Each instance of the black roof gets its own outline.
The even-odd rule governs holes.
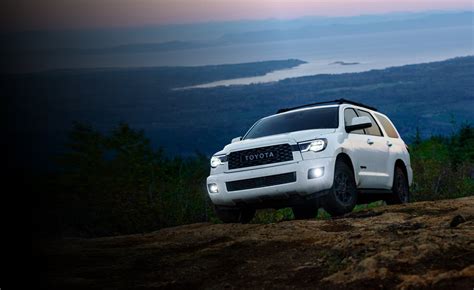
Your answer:
[[[320,102],[313,103],[299,106],[290,108],[283,108],[278,110],[276,114],[290,111],[302,108],[330,104],[350,104],[366,108],[375,111],[377,111],[377,109],[373,107],[357,102],[352,101],[344,99],[338,99],[336,100]]]

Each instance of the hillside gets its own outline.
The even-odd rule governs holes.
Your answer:
[[[387,206],[350,214],[344,218],[325,220],[288,221],[272,224],[233,224],[229,225],[202,223],[164,229],[148,234],[123,236],[95,239],[68,239],[33,245],[33,253],[40,263],[42,287],[53,289],[125,289],[130,288],[151,289],[202,288],[211,289],[234,288],[376,289],[396,288],[401,289],[472,289],[474,282],[474,196],[461,199],[415,203],[397,206]]]
[[[143,129],[155,147],[163,146],[168,154],[185,156],[200,152],[210,155],[219,150],[234,137],[243,135],[256,120],[277,111],[280,107],[289,107],[317,101],[345,98],[366,103],[376,107],[390,117],[405,140],[410,141],[418,126],[424,138],[434,134],[450,135],[453,131],[453,119],[458,124],[467,121],[473,122],[474,90],[474,56],[429,63],[396,67],[359,73],[349,73],[337,75],[318,75],[288,79],[273,83],[175,91],[173,88],[231,78],[256,75],[277,69],[299,65],[303,61],[296,60],[215,66],[193,67],[169,67],[138,69],[93,69],[58,71],[34,74],[4,75],[0,87],[0,95],[6,99],[9,108],[7,118],[9,123],[15,124],[14,136],[18,139],[18,160],[24,159],[46,165],[53,155],[62,150],[73,121],[86,122],[106,133],[120,122],[128,123],[134,128]]]

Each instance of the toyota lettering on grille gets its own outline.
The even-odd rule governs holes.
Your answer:
[[[230,170],[239,168],[243,168],[252,166],[256,166],[275,163],[288,161],[293,160],[292,149],[289,144],[279,144],[275,145],[257,148],[248,149],[240,151],[236,151],[232,152],[228,155],[228,167]]]
[[[271,152],[263,152],[254,154],[242,155],[242,161],[248,162],[251,161],[259,160],[264,159],[268,159],[275,158],[275,153]]]

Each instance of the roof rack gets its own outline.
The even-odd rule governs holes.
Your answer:
[[[373,107],[360,103],[341,98],[336,100],[320,102],[313,103],[299,106],[290,108],[284,108],[277,110],[277,114],[286,112],[302,108],[315,106],[327,104],[350,104],[366,108],[375,111],[377,111],[377,109]]]

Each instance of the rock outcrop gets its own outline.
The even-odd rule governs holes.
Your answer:
[[[407,205],[387,206],[350,214],[342,218],[322,220],[287,221],[274,224],[217,224],[201,223],[160,230],[149,234],[93,239],[77,239],[61,240],[43,247],[39,256],[42,262],[42,286],[55,289],[188,288],[222,289],[227,288],[297,288],[320,289],[474,289],[474,197],[451,200],[413,203]]]

